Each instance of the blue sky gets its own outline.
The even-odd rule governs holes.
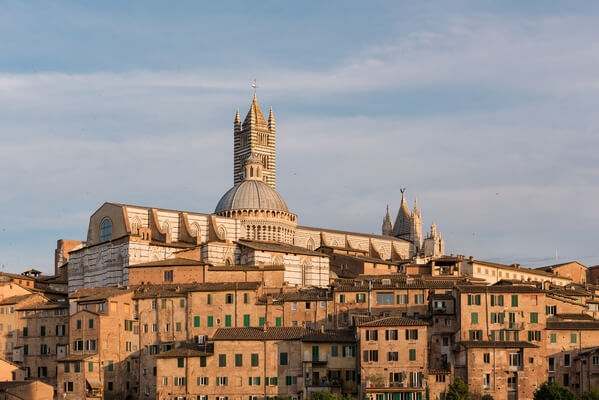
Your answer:
[[[428,2],[79,2],[59,1],[37,2],[0,1],[0,265],[16,272],[33,266],[51,272],[55,242],[60,238],[85,239],[90,214],[106,200],[204,212],[212,211],[220,196],[232,185],[232,122],[236,107],[246,113],[252,93],[248,83],[257,77],[260,105],[275,110],[278,132],[278,189],[302,224],[379,233],[386,203],[396,213],[404,186],[410,202],[417,196],[426,230],[434,218],[447,242],[447,251],[502,262],[537,266],[559,261],[576,259],[588,265],[599,264],[596,198],[599,194],[599,49],[598,4],[594,2],[502,2],[480,1]]]

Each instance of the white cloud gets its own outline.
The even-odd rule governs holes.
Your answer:
[[[598,217],[594,204],[599,185],[597,118],[596,114],[599,59],[597,29],[589,16],[514,22],[483,16],[467,19],[451,19],[436,32],[417,32],[356,52],[345,64],[325,71],[265,68],[260,97],[263,105],[273,104],[278,116],[279,188],[292,208],[300,213],[300,222],[377,233],[386,202],[397,209],[400,187],[408,186],[410,198],[418,195],[427,226],[434,216],[453,251],[493,257],[533,257],[559,246],[567,256],[588,255],[598,258],[586,238],[596,236],[593,226]],[[119,201],[208,212],[231,183],[231,121],[237,105],[245,113],[251,93],[243,66],[219,70],[102,72],[85,74],[44,73],[30,74],[0,74],[0,117],[4,122],[0,135],[0,182],[5,189],[1,219],[10,222],[9,230],[54,229],[62,225],[85,236],[87,215],[104,201]],[[509,92],[499,106],[465,107],[452,113],[433,113],[422,110],[414,115],[377,110],[365,103],[360,113],[326,113],[335,99],[359,109],[362,95],[401,96],[404,89],[435,90],[449,102],[475,89],[482,93]],[[295,110],[295,104],[317,103],[323,110]],[[288,104],[282,111],[277,102]]]

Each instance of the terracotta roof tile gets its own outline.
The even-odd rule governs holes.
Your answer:
[[[538,348],[538,346],[532,343],[524,341],[462,341],[458,343],[467,348]]]
[[[129,265],[129,268],[146,267],[182,266],[196,266],[211,265],[201,261],[184,258],[172,258],[164,260],[157,261],[144,263]]]
[[[426,321],[402,317],[387,317],[383,318],[373,317],[355,317],[355,322],[357,326],[362,327],[382,327],[405,326],[427,326],[430,324]]]
[[[548,321],[546,324],[546,329],[549,330],[599,330],[599,321]]]
[[[208,292],[219,291],[242,290],[249,290],[253,291],[258,289],[260,282],[235,282],[213,283],[209,282],[206,283],[172,284],[150,285],[137,285],[131,287],[135,290],[133,297],[135,299],[153,298],[174,297],[185,297],[188,292]]]
[[[251,240],[239,239],[236,243],[241,245],[255,250],[266,251],[279,252],[300,254],[307,255],[312,255],[322,257],[330,257],[324,253],[318,252],[301,247],[282,243],[272,242],[257,241]]]
[[[455,288],[462,293],[526,293],[544,293],[544,291],[536,287],[527,285],[495,285],[491,286],[475,285],[465,286],[459,285]]]
[[[132,288],[108,287],[98,287],[96,288],[87,288],[79,290],[72,294],[70,298],[84,302],[91,301],[97,301],[106,299],[111,297],[118,296],[125,294],[132,291]]]
[[[355,341],[350,331],[326,331],[322,332],[318,330],[299,327],[270,327],[265,329],[258,327],[246,327],[242,328],[222,328],[217,330],[213,337],[213,341],[226,340],[251,340],[255,341],[270,340],[300,340],[310,342],[318,341],[323,342],[333,341],[350,342]]]
[[[159,358],[165,358],[188,357],[195,357],[212,356],[214,351],[213,344],[206,345],[202,345],[193,343],[182,343],[181,346],[175,348],[158,354],[154,357]]]

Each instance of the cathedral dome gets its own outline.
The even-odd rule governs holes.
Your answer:
[[[214,212],[215,214],[219,214],[225,211],[236,210],[263,210],[289,212],[287,205],[281,196],[267,184],[261,180],[246,180],[234,186],[224,194],[218,203]]]

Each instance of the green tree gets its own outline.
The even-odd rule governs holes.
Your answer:
[[[555,382],[545,382],[535,391],[534,396],[534,400],[576,400],[577,396],[570,390],[566,388]]]
[[[350,399],[352,398],[345,394],[341,395],[336,395],[330,392],[326,391],[315,391],[317,392],[313,392],[311,396],[311,400],[352,400]]]
[[[494,400],[492,396],[490,394],[486,394],[482,396],[481,400]]]
[[[333,394],[329,392],[325,391],[314,391],[311,396],[311,400],[336,400],[336,396]]]
[[[456,377],[453,383],[449,385],[447,394],[445,398],[448,400],[469,400],[470,398],[467,385],[463,381],[460,377]]]
[[[599,400],[599,388],[593,388],[581,395],[581,400]]]

